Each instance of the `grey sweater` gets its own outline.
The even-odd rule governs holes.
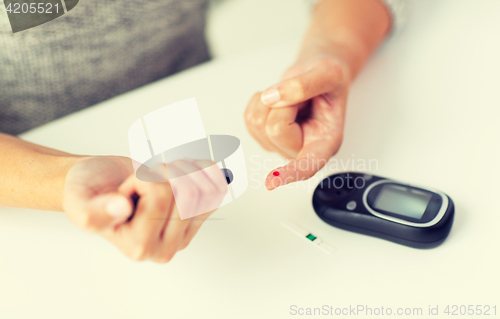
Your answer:
[[[164,77],[210,59],[204,35],[208,0],[80,0],[78,5],[64,16],[37,27],[13,34],[9,22],[3,1],[0,0],[0,132],[16,135],[35,127]],[[383,0],[389,8],[393,16],[393,29],[398,27],[403,19],[403,0]],[[307,0],[313,3],[318,0]]]
[[[79,4],[67,14],[43,25],[17,33],[12,33],[3,1],[0,0],[0,132],[16,135],[30,129],[164,77],[210,59],[204,35],[207,6],[207,0],[163,0],[159,1],[145,0],[80,0]]]

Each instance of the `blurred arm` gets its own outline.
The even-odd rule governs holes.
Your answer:
[[[391,28],[391,15],[385,4],[380,0],[321,0],[314,7],[311,23],[303,43],[298,59],[320,53],[327,53],[336,55],[348,65],[351,78],[355,77],[373,52],[384,39]]]
[[[47,210],[62,211],[62,201],[65,177],[69,169],[80,157],[52,149],[33,144],[12,136],[0,133],[0,206],[21,207]]]

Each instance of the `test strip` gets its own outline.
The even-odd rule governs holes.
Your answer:
[[[291,221],[287,220],[287,221],[280,222],[284,227],[288,229],[301,237],[311,242],[324,251],[330,254],[334,251],[335,251],[335,248],[330,245],[326,243],[320,238],[305,230]]]

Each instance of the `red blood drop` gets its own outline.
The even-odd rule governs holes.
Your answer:
[[[279,176],[281,174],[277,171],[276,171],[272,173],[274,174],[272,175],[276,176]]]

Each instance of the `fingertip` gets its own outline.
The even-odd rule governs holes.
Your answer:
[[[270,176],[266,177],[265,184],[266,189],[270,191],[274,189],[275,188],[272,181],[272,177],[268,177]]]
[[[276,169],[269,173],[265,181],[265,185],[268,190],[273,190],[276,188],[284,185],[283,172],[280,172],[280,169]]]

